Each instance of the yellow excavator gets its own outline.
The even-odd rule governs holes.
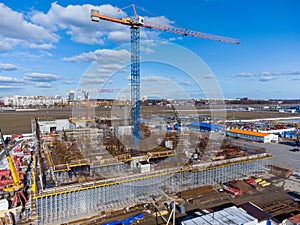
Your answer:
[[[8,149],[7,149],[6,145],[1,129],[0,130],[0,136],[2,144],[5,154],[8,164],[11,174],[12,179],[13,181],[13,185],[8,185],[4,186],[3,190],[4,192],[13,193],[14,195],[12,202],[12,204],[14,207],[18,205],[18,202],[22,204],[27,201],[25,196],[23,192],[24,185],[20,178],[19,174],[15,167],[13,160]]]

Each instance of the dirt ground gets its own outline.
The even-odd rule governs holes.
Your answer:
[[[72,117],[72,108],[65,108],[61,109],[43,109],[35,111],[28,111],[16,112],[12,111],[8,112],[0,112],[0,127],[4,134],[23,133],[31,133],[31,121],[36,118],[57,119],[66,119]],[[227,119],[247,119],[270,118],[296,116],[298,115],[293,114],[274,112],[259,112],[237,111],[232,112],[227,112]],[[172,114],[172,110],[168,107],[146,106],[141,107],[141,115],[158,114]],[[101,117],[105,117],[110,116],[110,109],[102,108],[97,108],[94,115]],[[209,111],[199,111],[198,114],[201,115],[201,114],[205,115],[210,114]]]
[[[69,118],[71,115],[71,110],[56,110],[50,109],[52,110],[40,110],[36,111],[20,112],[1,112],[0,115],[0,127],[2,130],[4,134],[26,133],[30,133],[32,132],[31,125],[31,121],[35,119],[36,118],[43,118],[64,119]]]

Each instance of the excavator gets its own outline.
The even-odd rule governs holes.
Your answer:
[[[22,206],[27,200],[23,192],[24,185],[20,178],[19,174],[16,169],[12,158],[8,149],[7,148],[1,129],[0,130],[0,136],[3,147],[8,164],[10,170],[13,183],[12,185],[5,185],[3,189],[4,192],[13,193],[12,204],[13,207],[19,206],[18,205],[19,202]]]

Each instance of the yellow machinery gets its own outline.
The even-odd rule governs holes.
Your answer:
[[[11,192],[17,191],[23,188],[24,186],[22,181],[21,180],[13,162],[13,160],[6,146],[1,129],[0,130],[0,134],[3,147],[5,152],[6,158],[8,162],[9,168],[10,169],[13,182],[13,186],[7,187],[4,188],[4,191]]]
[[[20,203],[23,204],[21,199],[25,200],[26,203],[26,198],[21,190],[22,188],[23,190],[24,185],[20,178],[19,174],[16,169],[12,158],[6,146],[5,139],[4,141],[3,135],[1,129],[0,130],[0,134],[3,147],[8,163],[12,178],[13,182],[13,183],[12,187],[11,185],[4,186],[4,189],[3,189],[5,192],[14,193],[13,201],[13,205],[16,206],[18,202],[22,202]]]

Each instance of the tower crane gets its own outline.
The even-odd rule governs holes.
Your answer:
[[[93,9],[91,11],[91,20],[95,22],[100,22],[98,21],[103,20],[120,24],[129,26],[131,31],[131,105],[131,121],[133,128],[133,137],[139,139],[140,135],[140,28],[146,28],[166,32],[173,33],[185,36],[189,36],[198,38],[202,38],[215,41],[224,42],[232,44],[238,44],[240,43],[238,39],[231,38],[210,34],[205,33],[197,31],[189,30],[185,28],[180,28],[173,26],[162,24],[158,24],[146,21],[144,17],[137,15],[136,7],[133,3],[132,6],[134,14],[134,18],[127,17],[121,19],[112,17],[99,13],[99,10]]]

